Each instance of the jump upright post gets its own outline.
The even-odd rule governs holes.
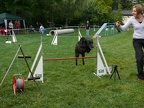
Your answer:
[[[30,72],[29,73],[26,81],[31,80],[33,79],[29,77],[31,77],[31,75],[32,77],[31,72],[33,72],[33,76],[35,78],[39,77],[41,79],[36,79],[36,81],[42,81],[40,82],[44,83],[43,76],[43,56],[42,52],[43,54],[42,49],[42,36],[41,38],[41,42],[38,50],[32,65],[30,70],[32,71]],[[36,66],[36,68],[34,72],[33,71],[35,66]],[[38,64],[35,63],[38,61]]]
[[[104,23],[101,27],[96,33],[96,35],[98,35],[96,39],[97,43],[97,49],[96,53],[97,57],[97,69],[95,74],[94,72],[95,75],[100,76],[107,74],[108,74],[112,73],[110,71],[110,66],[109,68],[104,55],[101,47],[99,41],[99,35],[102,31],[103,30],[106,28],[107,24],[108,23]]]

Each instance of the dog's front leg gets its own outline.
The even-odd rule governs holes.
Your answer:
[[[77,62],[78,60],[77,59],[79,56],[79,52],[78,54],[75,50],[75,56],[76,66],[78,64]]]
[[[77,58],[75,59],[76,61],[76,66],[77,64]]]
[[[85,64],[84,59],[85,58],[82,58],[82,60],[83,66]],[[86,57],[85,56],[85,54],[82,54],[82,57]]]
[[[76,55],[75,57],[76,65],[78,65],[78,59],[79,55]]]

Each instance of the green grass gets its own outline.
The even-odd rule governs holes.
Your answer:
[[[13,64],[2,85],[0,88],[0,108],[140,108],[144,107],[143,101],[144,95],[144,88],[143,86],[144,82],[137,79],[137,73],[135,59],[134,51],[132,43],[132,30],[128,31],[124,31],[118,34],[116,30],[114,35],[104,36],[105,35],[104,31],[99,35],[103,36],[99,40],[104,53],[106,59],[109,66],[116,64],[118,65],[118,69],[121,79],[120,81],[117,77],[116,81],[112,78],[111,80],[109,75],[105,75],[100,78],[94,75],[93,73],[96,72],[96,59],[85,59],[85,64],[84,66],[79,58],[78,62],[78,66],[75,65],[75,60],[55,61],[44,61],[43,68],[44,66],[44,83],[37,82],[39,90],[33,81],[25,82],[25,89],[24,93],[18,93],[18,92],[14,95],[12,87],[13,75],[15,74],[22,73],[26,80],[29,71],[23,59],[16,59]],[[32,65],[34,59],[40,44],[40,38],[42,35],[44,58],[67,57],[74,57],[74,51],[75,45],[78,39],[78,33],[76,29],[75,32],[70,34],[63,34],[58,37],[58,45],[51,45],[52,37],[36,33],[34,34],[30,34],[16,35],[18,41],[17,43],[7,44],[5,43],[6,37],[2,36],[0,38],[0,81],[1,81],[7,70],[17,50],[19,45],[21,45],[25,55],[30,55],[33,57],[31,59],[27,59],[30,66]],[[90,53],[86,53],[86,56],[96,56],[96,39],[92,39],[94,40],[94,49]],[[84,37],[85,34],[85,30],[82,28],[81,32]],[[90,34],[90,38],[95,32],[91,29]],[[19,51],[19,56],[21,53]]]

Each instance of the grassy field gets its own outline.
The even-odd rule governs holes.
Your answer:
[[[16,58],[12,66],[3,83],[0,88],[0,108],[143,108],[144,106],[143,102],[144,96],[144,81],[138,80],[135,59],[134,51],[132,43],[132,30],[120,32],[119,34],[116,30],[114,35],[109,34],[109,36],[105,36],[105,32],[101,33],[100,43],[104,53],[106,59],[109,66],[116,64],[118,65],[118,69],[121,79],[120,81],[117,77],[115,82],[114,78],[110,79],[110,75],[105,75],[100,78],[94,75],[93,73],[96,72],[96,59],[85,59],[85,65],[82,65],[82,62],[79,58],[78,62],[78,66],[75,65],[75,60],[55,61],[43,61],[44,73],[44,83],[38,82],[38,89],[33,81],[25,82],[25,89],[24,93],[18,92],[14,95],[12,87],[13,75],[18,73],[23,74],[24,77],[27,78],[29,72],[24,59],[20,59]],[[14,57],[19,45],[21,45],[25,55],[30,55],[33,57],[31,59],[27,59],[30,66],[31,66],[33,62],[38,49],[40,44],[40,39],[42,35],[42,37],[44,58],[48,58],[50,57],[54,58],[59,57],[74,57],[74,51],[75,45],[78,39],[78,32],[76,29],[74,33],[66,34],[59,35],[58,40],[58,45],[51,45],[51,42],[54,36],[48,36],[37,33],[32,34],[28,34],[16,35],[18,41],[17,43],[7,44],[5,43],[6,37],[4,36],[0,36],[0,82],[5,74],[10,64]],[[86,53],[86,56],[96,56],[96,39],[92,39],[94,40],[94,49],[90,53]],[[96,32],[91,29],[89,38]],[[85,30],[81,29],[82,36],[85,36]],[[8,38],[11,40],[11,37]],[[18,53],[21,55],[21,52]]]

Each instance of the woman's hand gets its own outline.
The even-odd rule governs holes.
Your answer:
[[[118,27],[120,26],[120,22],[118,20],[116,23],[117,28]]]

